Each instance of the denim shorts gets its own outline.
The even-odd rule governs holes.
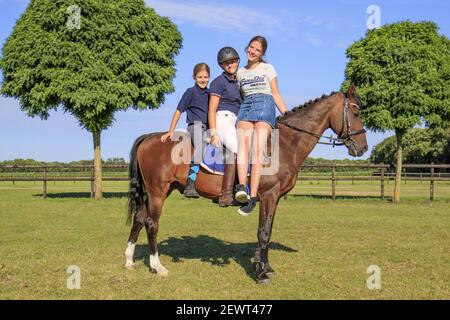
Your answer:
[[[236,122],[242,121],[261,122],[266,122],[274,129],[276,120],[275,109],[275,103],[272,95],[258,93],[260,94],[254,94],[244,97],[244,100],[240,107]]]

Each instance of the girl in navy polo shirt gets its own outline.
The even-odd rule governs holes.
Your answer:
[[[194,157],[191,163],[188,179],[188,185],[184,192],[185,197],[192,198],[198,198],[199,196],[195,189],[195,182],[199,169],[199,165],[202,159],[202,153],[206,143],[203,137],[207,131],[208,121],[209,91],[207,87],[209,82],[210,74],[210,67],[205,63],[199,63],[194,67],[193,76],[195,81],[195,85],[185,91],[172,118],[169,132],[165,134],[161,137],[161,141],[164,142],[172,138],[175,128],[182,113],[186,111],[186,121],[188,125],[187,129],[190,134],[193,145],[195,150]]]

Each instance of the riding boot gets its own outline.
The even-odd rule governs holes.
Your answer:
[[[199,166],[200,165],[191,163],[190,168],[190,170],[188,178],[188,184],[183,194],[186,198],[199,198],[199,194],[196,192],[195,187],[195,182],[197,174],[199,170]]]
[[[233,194],[234,186],[236,175],[236,166],[237,168],[235,161],[233,163],[229,164],[225,164],[223,180],[222,185],[222,189],[218,202],[220,207],[225,207],[230,206],[234,204]]]

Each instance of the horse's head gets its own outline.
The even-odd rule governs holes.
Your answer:
[[[368,149],[365,131],[360,115],[361,104],[359,96],[356,93],[356,88],[354,84],[352,84],[347,93],[342,93],[342,99],[338,99],[339,103],[336,103],[331,111],[330,118],[330,127],[339,137],[347,148],[349,155],[356,157],[362,156]]]

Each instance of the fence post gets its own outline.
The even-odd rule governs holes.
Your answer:
[[[434,199],[434,162],[431,162],[431,169],[430,186],[430,201],[432,202]]]
[[[332,200],[335,201],[336,199],[336,167],[334,164],[332,167]]]
[[[43,197],[44,199],[47,198],[47,169],[48,168],[44,167],[43,176]]]
[[[91,171],[90,182],[91,186],[91,190],[90,197],[93,198],[95,196],[94,191],[94,166]]]
[[[384,200],[384,187],[385,171],[384,162],[381,162],[382,167],[381,170],[381,200]]]

